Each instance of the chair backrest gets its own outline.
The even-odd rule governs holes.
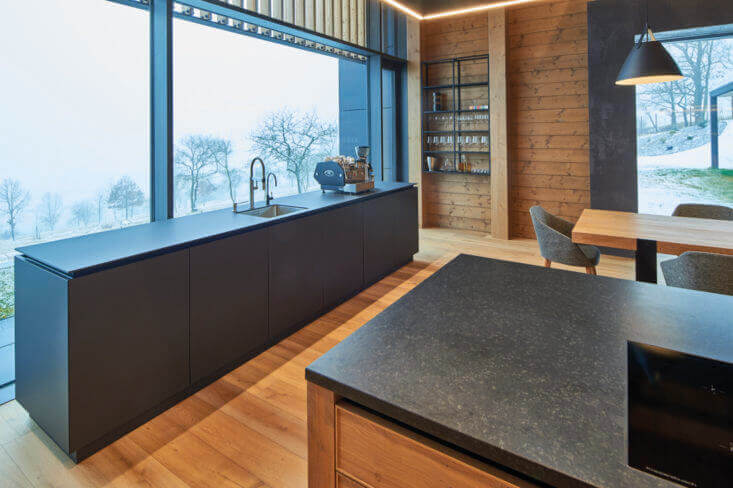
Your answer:
[[[685,252],[677,258],[660,263],[667,286],[684,288],[729,295],[733,295],[733,256],[699,252]]]
[[[682,217],[705,218],[709,219],[733,221],[733,208],[721,205],[699,204],[688,203],[686,204],[681,204],[676,207],[672,215]]]
[[[571,237],[571,235],[573,224],[553,215],[540,206],[532,206],[529,211],[535,228],[535,232],[537,233],[538,223],[539,227],[546,226],[568,237]]]
[[[571,236],[573,224],[549,213],[539,206],[535,206],[530,209],[530,213],[540,250],[540,254],[548,260],[573,266],[587,266],[591,265],[588,258],[577,245],[572,242]]]

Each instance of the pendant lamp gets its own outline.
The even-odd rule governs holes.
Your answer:
[[[616,84],[626,86],[674,81],[684,78],[676,62],[661,43],[657,41],[649,25],[648,18],[648,1],[647,4],[647,19],[640,37],[631,50],[617,77]]]

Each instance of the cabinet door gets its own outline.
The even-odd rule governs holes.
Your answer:
[[[395,261],[394,266],[399,266],[403,265],[411,260],[414,254],[418,252],[419,243],[418,228],[418,215],[417,192],[417,188],[412,188],[408,190],[397,192],[389,197],[394,199],[395,203],[394,208],[394,241]]]
[[[417,251],[418,245],[417,189],[412,188],[407,190],[399,191],[369,200],[364,203],[364,272],[365,284],[370,284],[376,281],[399,266],[408,262]]]
[[[115,429],[183,390],[189,385],[189,250],[182,250],[69,280],[69,450],[75,451]]]
[[[261,229],[194,247],[190,249],[191,299],[190,355],[192,383],[204,378],[266,343],[268,338],[267,327],[268,234],[269,229]]]
[[[332,210],[323,214],[324,241],[323,246],[323,265],[322,272],[323,280],[324,308],[329,308],[338,304],[360,290],[363,286],[363,247],[364,243],[363,226],[363,207],[358,204]]]
[[[269,338],[279,338],[287,331],[298,324],[315,317],[323,305],[322,253],[323,237],[322,219],[324,215],[320,214],[291,220],[270,227],[269,322]]]
[[[395,257],[393,236],[394,232],[394,222],[395,201],[392,195],[386,195],[369,200],[364,203],[364,275],[365,285],[371,284],[378,280],[393,269],[395,265]]]

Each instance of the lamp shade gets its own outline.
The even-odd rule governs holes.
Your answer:
[[[650,40],[646,42],[639,42],[634,45],[620,71],[616,81],[616,85],[635,85],[674,81],[684,78],[676,62],[659,41]]]

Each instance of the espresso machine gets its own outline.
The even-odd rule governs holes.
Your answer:
[[[324,161],[317,164],[315,169],[314,178],[321,184],[322,191],[331,190],[352,194],[358,194],[367,192],[374,188],[374,177],[371,165],[368,160],[370,146],[358,146],[355,148],[356,158],[339,156],[328,158]]]

